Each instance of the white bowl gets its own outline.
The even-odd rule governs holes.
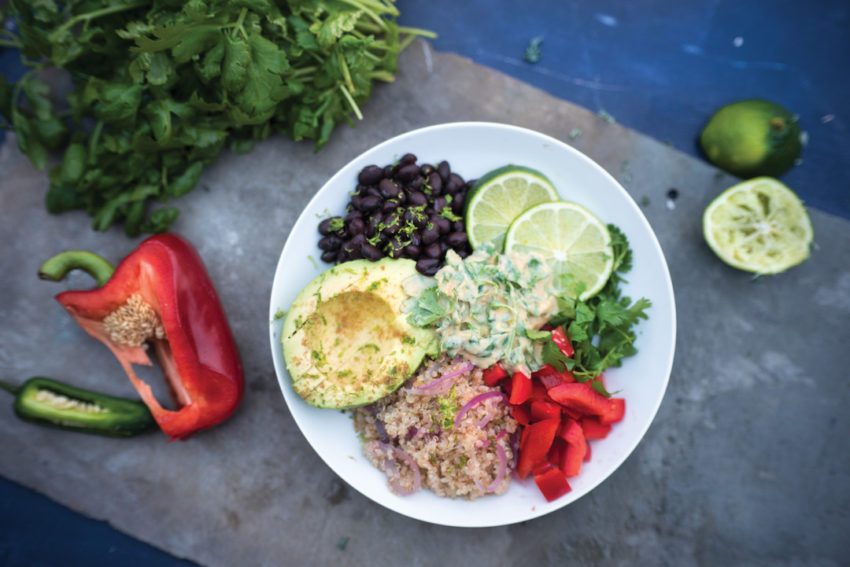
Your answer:
[[[613,473],[637,446],[655,416],[665,392],[673,362],[676,328],[675,308],[672,285],[665,259],[654,233],[636,203],[613,177],[582,153],[552,137],[511,125],[477,122],[462,122],[432,126],[405,133],[375,146],[347,164],[318,191],[297,220],[285,244],[276,269],[270,303],[270,339],[274,365],[285,402],[306,439],[328,466],[350,485],[374,501],[401,514],[427,522],[449,526],[476,527],[504,525],[524,521],[550,513],[582,497]],[[307,404],[294,392],[283,359],[280,338],[283,319],[275,314],[288,310],[298,291],[322,271],[330,267],[319,260],[317,223],[329,213],[343,214],[360,169],[370,164],[387,165],[410,151],[423,163],[435,164],[444,159],[467,181],[508,163],[534,168],[544,173],[554,184],[563,199],[582,204],[606,223],[616,224],[628,237],[635,257],[623,293],[632,298],[650,298],[649,319],[638,324],[637,354],[605,373],[608,388],[626,399],[626,414],[606,439],[592,442],[592,459],[582,467],[580,475],[569,480],[573,491],[548,504],[531,479],[513,482],[507,494],[486,496],[472,501],[442,498],[425,489],[411,496],[397,496],[388,489],[385,476],[364,457],[350,415],[339,411],[318,409]]]

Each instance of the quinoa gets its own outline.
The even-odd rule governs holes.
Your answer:
[[[489,493],[502,494],[508,489],[514,464],[513,440],[518,427],[503,396],[492,394],[469,408],[455,427],[455,422],[458,414],[470,400],[481,394],[501,391],[484,384],[482,369],[472,366],[461,357],[451,358],[445,355],[436,360],[428,361],[396,392],[370,405],[358,408],[353,413],[354,426],[364,442],[364,453],[374,465],[387,473],[389,486],[396,493],[407,494],[421,487],[429,489],[443,497],[474,499]],[[421,388],[446,375],[464,369],[456,378],[445,379],[437,388]],[[505,474],[499,479],[500,469]]]

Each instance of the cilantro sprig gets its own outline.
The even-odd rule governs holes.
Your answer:
[[[93,228],[100,231],[121,223],[128,235],[167,230],[179,213],[170,202],[194,189],[204,169],[226,148],[246,153],[255,142],[280,132],[295,140],[314,139],[316,151],[325,146],[338,123],[354,123],[363,116],[361,106],[370,96],[375,81],[393,81],[399,53],[416,35],[434,36],[422,30],[401,27],[395,22],[399,14],[391,0],[190,0],[186,2],[155,2],[148,0],[78,0],[29,2],[11,0],[7,15],[14,19],[18,31],[0,30],[0,47],[17,48],[29,71],[14,85],[0,77],[0,126],[14,128],[20,148],[40,170],[47,168],[49,151],[62,151],[63,163],[51,169],[47,208],[54,213],[83,208],[93,219]],[[73,87],[67,98],[67,110],[55,108],[50,89],[39,74],[50,67],[68,71]]]

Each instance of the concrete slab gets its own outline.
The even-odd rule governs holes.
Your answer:
[[[131,440],[103,439],[39,428],[18,421],[10,411],[0,411],[0,473],[169,552],[208,565],[393,565],[484,564],[665,564],[838,565],[845,562],[850,546],[845,535],[850,517],[848,393],[850,290],[850,222],[812,210],[817,246],[808,262],[780,276],[757,279],[722,265],[702,242],[700,223],[702,208],[734,180],[700,161],[460,57],[433,52],[427,42],[416,42],[403,54],[397,83],[378,88],[357,128],[342,127],[318,155],[310,145],[273,137],[246,155],[226,154],[204,174],[199,188],[177,203],[183,213],[173,228],[196,243],[221,294],[243,356],[248,381],[245,402],[231,421],[190,441],[169,444],[158,434]],[[342,483],[317,457],[296,427],[278,390],[267,343],[267,305],[276,261],[289,230],[302,207],[335,170],[375,143],[415,127],[457,120],[491,120],[525,126],[559,138],[585,152],[620,180],[642,207],[665,251],[676,291],[679,329],[676,360],[665,402],[642,444],[616,473],[588,496],[552,515],[516,526],[482,529],[456,529],[423,524],[381,508]],[[44,374],[118,395],[134,394],[109,351],[85,335],[51,297],[62,289],[89,285],[81,275],[60,285],[37,281],[35,275],[42,259],[67,248],[87,248],[117,261],[138,244],[118,230],[95,234],[81,212],[52,217],[43,208],[47,177],[33,168],[10,142],[0,146],[0,321],[0,367],[9,379]],[[670,188],[678,189],[678,199],[668,204]]]

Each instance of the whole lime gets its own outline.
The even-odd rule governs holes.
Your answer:
[[[700,135],[700,143],[709,161],[720,168],[734,175],[744,178],[763,176],[778,177],[790,169],[799,157],[802,149],[800,130],[796,117],[785,108],[777,103],[762,99],[746,99],[729,104],[719,109],[709,120]]]

